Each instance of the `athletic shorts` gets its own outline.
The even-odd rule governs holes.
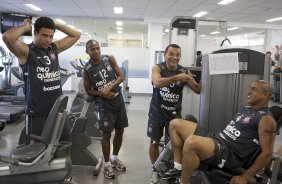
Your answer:
[[[98,109],[99,128],[103,133],[107,133],[111,132],[115,129],[128,127],[128,120],[125,107],[124,105],[121,109],[117,110],[112,110],[101,108]]]
[[[212,138],[215,146],[215,155],[208,159],[203,161],[202,162],[215,167],[223,168],[223,167],[228,169],[229,168],[234,168],[239,167],[241,166],[237,165],[236,160],[226,144],[225,141],[218,138],[213,134],[209,133],[205,128],[198,125],[194,133],[194,135],[205,136],[203,137],[208,137]]]
[[[158,141],[162,138],[164,129],[165,129],[165,132],[168,137],[169,133],[169,123],[167,122],[161,122],[154,120],[153,121],[150,117],[148,121],[147,132],[147,136],[151,138],[151,140]]]

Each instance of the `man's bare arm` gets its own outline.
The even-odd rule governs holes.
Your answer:
[[[88,73],[85,69],[83,72],[83,81],[85,92],[88,94],[86,95],[96,96],[100,96],[101,94],[100,92],[92,89],[91,81],[89,77]]]
[[[66,34],[67,36],[65,38],[58,40],[54,42],[56,45],[58,49],[58,53],[62,52],[67,49],[74,45],[79,39],[81,35],[81,33],[80,32],[65,25],[59,24],[56,23],[56,29]]]
[[[195,81],[191,73],[190,72],[187,74],[191,77],[187,80],[187,84],[196,94],[200,94],[201,86],[200,84]]]
[[[164,87],[169,85],[178,81],[185,81],[189,79],[191,77],[187,74],[183,73],[169,77],[161,77],[161,70],[159,66],[158,65],[154,65],[152,68],[152,74],[151,78],[153,85],[157,88]]]
[[[4,42],[10,51],[17,57],[20,64],[25,64],[26,62],[29,50],[28,45],[19,40],[20,36],[24,33],[30,31],[31,31],[31,20],[27,19],[25,19],[23,25],[18,27],[12,28],[6,31],[2,36],[2,38]]]

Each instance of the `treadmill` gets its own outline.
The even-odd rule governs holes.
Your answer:
[[[19,99],[16,98],[18,97],[7,95],[2,95],[4,96],[0,96],[0,122],[3,122],[8,123],[13,122],[19,119],[22,114],[24,114],[25,110],[25,108],[24,103],[20,103],[23,102],[25,102],[21,99],[25,97],[19,97]],[[0,67],[0,73],[4,68],[5,67]],[[0,94],[3,93],[5,92],[0,92]]]
[[[0,93],[0,122],[3,122],[8,123],[13,122],[19,119],[22,114],[24,114],[25,110],[24,101],[24,96],[5,95],[4,96],[5,92],[4,91]],[[15,72],[14,69],[12,73],[21,81],[20,74],[16,74],[16,70]],[[0,68],[0,73],[2,68],[3,71],[3,68],[4,67]],[[2,96],[1,93],[3,94]]]

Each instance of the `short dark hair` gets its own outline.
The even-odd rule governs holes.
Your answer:
[[[91,39],[87,41],[86,44],[86,51],[88,50],[89,44],[92,42],[96,42],[99,46],[99,42],[93,39]]]
[[[175,44],[171,44],[167,46],[165,50],[165,53],[167,53],[168,48],[171,47],[175,48],[179,48],[181,52],[181,49],[179,45]]]
[[[267,51],[266,54],[271,54],[269,55],[273,54],[269,51]]]
[[[201,51],[197,51],[196,55],[199,56],[201,53]]]
[[[34,32],[39,32],[41,28],[45,28],[54,30],[55,32],[56,28],[55,23],[51,18],[47,17],[41,17],[37,19],[34,24]]]

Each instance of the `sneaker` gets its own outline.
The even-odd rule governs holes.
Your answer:
[[[182,184],[180,181],[180,179],[176,179],[170,184]]]
[[[114,174],[113,169],[111,165],[106,165],[108,166],[104,166],[104,176],[109,179],[114,179],[115,177],[115,172]]]
[[[120,171],[126,171],[126,167],[117,157],[115,160],[111,161],[112,167],[115,168]]]
[[[73,179],[75,178],[70,176],[66,178],[65,178],[63,182],[63,184],[77,184],[77,182]]]
[[[151,175],[150,182],[150,184],[159,184],[160,180],[159,175],[159,173],[155,171],[153,171]]]
[[[169,170],[163,174],[162,179],[179,178],[181,174],[181,170],[179,170],[175,168]]]

